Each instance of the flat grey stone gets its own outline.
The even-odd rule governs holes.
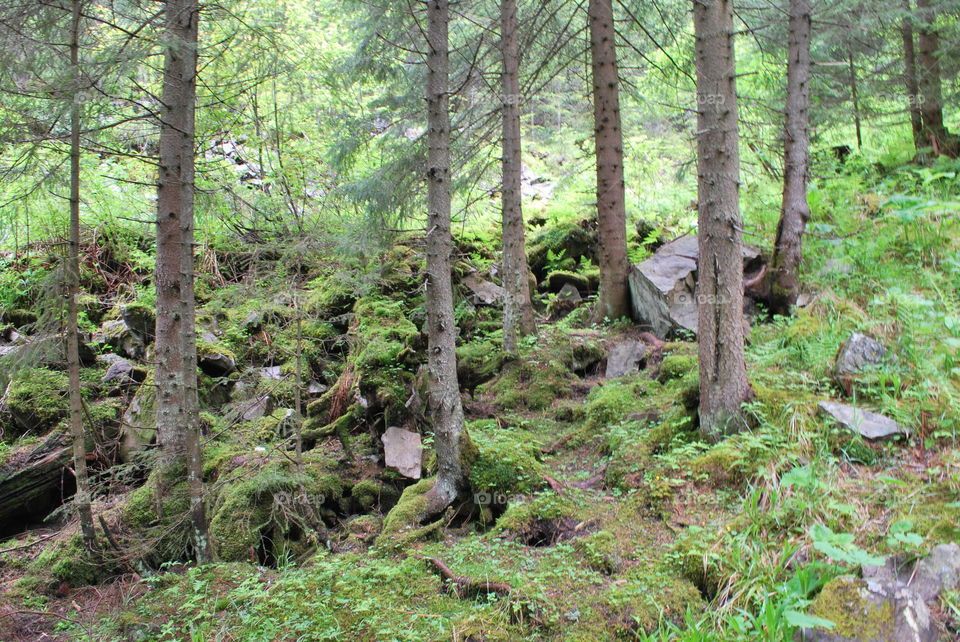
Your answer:
[[[817,404],[821,411],[834,418],[837,422],[869,439],[880,439],[899,434],[909,434],[908,430],[893,420],[883,415],[837,402],[825,401]]]
[[[646,347],[644,343],[639,341],[628,341],[614,345],[608,352],[605,374],[605,378],[613,378],[638,373],[641,367],[645,364],[646,354]]]
[[[401,475],[411,479],[421,479],[422,449],[420,434],[397,427],[389,427],[381,437],[384,446],[385,464],[389,467],[395,468]]]
[[[568,300],[574,303],[580,302],[582,300],[582,296],[577,287],[570,283],[565,283],[556,296],[560,299]]]

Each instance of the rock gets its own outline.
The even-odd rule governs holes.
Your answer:
[[[475,275],[471,274],[463,278],[461,282],[468,290],[468,300],[475,305],[497,305],[502,303],[504,295],[504,289],[500,286],[488,281],[481,279]]]
[[[130,362],[122,358],[118,358],[111,363],[101,381],[104,383],[114,382],[120,385],[140,384],[146,379],[146,372],[141,369],[137,368]]]
[[[909,562],[898,557],[888,558],[883,566],[863,566],[862,579],[849,576],[837,578],[826,586],[811,607],[811,613],[834,622],[834,630],[806,630],[804,639],[832,642],[847,642],[865,640],[890,640],[894,642],[926,642],[941,639],[927,603],[937,599],[943,591],[953,590],[960,582],[960,546],[953,543],[937,545],[926,558],[915,562]]]
[[[653,250],[655,250],[663,245],[664,241],[658,226],[655,222],[644,219],[640,219],[635,223],[635,228],[638,242]]]
[[[117,354],[130,359],[139,360],[145,359],[147,344],[131,330],[123,320],[105,322],[102,327],[102,342],[107,345]]]
[[[557,261],[570,261],[577,263],[584,257],[596,259],[597,239],[595,231],[586,229],[595,225],[593,221],[582,221],[579,223],[566,223],[545,228],[533,238],[528,247],[528,265],[538,280],[544,279],[551,264]]]
[[[628,341],[613,346],[608,353],[605,378],[613,378],[636,373],[645,365],[646,353],[646,347],[644,343],[639,341]]]
[[[893,420],[880,414],[836,402],[825,401],[818,404],[819,409],[846,427],[860,434],[865,438],[875,440],[899,434],[909,434],[909,430],[901,426]]]
[[[134,454],[140,451],[155,441],[156,433],[155,387],[151,386],[140,386],[121,418],[121,435],[118,446],[119,455],[122,462],[129,463],[133,460]]]
[[[684,329],[697,332],[698,316],[696,294],[696,274],[699,249],[697,235],[686,235],[661,246],[652,257],[641,263],[632,267],[629,277],[633,318],[643,327],[662,339],[675,330]],[[759,248],[744,244],[743,249],[744,273],[757,273],[762,267],[763,260]]]
[[[263,314],[258,310],[254,310],[248,314],[241,324],[244,329],[248,332],[255,332],[261,328],[263,324]]]
[[[859,333],[853,333],[839,348],[835,362],[833,373],[835,379],[848,395],[852,393],[853,379],[867,368],[883,363],[887,355],[887,350],[883,345],[871,338]]]
[[[65,431],[57,431],[32,451],[16,451],[5,457],[5,463],[0,469],[0,539],[21,532],[42,519],[62,504],[64,497],[71,492],[68,487],[73,481],[68,470],[72,463],[72,449]]]
[[[938,639],[937,627],[925,602],[917,594],[898,582],[889,583],[866,580],[849,576],[840,576],[830,581],[814,601],[809,610],[812,615],[831,621],[835,625],[833,629],[804,629],[802,639],[820,642],[932,642]]]
[[[561,288],[557,295],[557,299],[568,301],[574,303],[579,303],[582,299],[580,292],[573,284],[568,283]]]
[[[325,393],[329,390],[329,386],[315,380],[311,380],[309,383],[306,391],[309,396],[317,396],[321,395]]]
[[[144,345],[148,345],[154,340],[156,320],[154,311],[150,308],[141,304],[126,305],[121,307],[121,319],[126,325],[129,331],[135,335]]]
[[[4,324],[8,324],[12,326],[16,329],[21,329],[37,322],[38,318],[36,314],[28,310],[22,309],[12,309],[0,311],[0,323]]]
[[[283,378],[282,374],[282,370],[281,366],[268,366],[260,369],[260,377],[265,380],[280,380]]]
[[[823,268],[819,271],[818,276],[821,277],[826,277],[832,275],[848,275],[853,273],[854,269],[851,263],[841,259],[828,259],[824,264]]]
[[[236,364],[233,356],[225,352],[214,349],[198,355],[198,364],[201,370],[210,377],[221,377],[226,376],[236,370]]]
[[[562,271],[555,271],[548,274],[545,283],[548,292],[557,293],[561,291],[567,284],[574,286],[581,296],[585,296],[590,293],[591,289],[589,280],[585,277],[572,272]]]
[[[423,454],[420,434],[395,427],[389,427],[381,437],[384,446],[385,464],[390,467],[394,468],[402,475],[411,479],[420,479],[421,475],[422,454]]]

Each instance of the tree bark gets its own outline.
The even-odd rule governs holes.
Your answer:
[[[796,303],[800,287],[798,271],[802,256],[802,239],[810,213],[807,197],[807,187],[809,175],[809,139],[808,124],[811,26],[811,9],[809,0],[790,0],[789,35],[784,153],[784,182],[781,214],[769,272],[768,301],[771,313],[784,315],[789,313],[791,305]]]
[[[448,35],[449,5],[448,0],[429,0],[427,4],[428,22],[427,88],[428,128],[428,221],[426,237],[426,302],[427,308],[429,400],[438,470],[427,513],[436,514],[454,501],[467,487],[467,472],[461,457],[461,441],[464,437],[464,418],[459,389],[456,366],[456,333],[451,278],[451,257],[454,249],[451,232],[451,194]]]
[[[532,334],[536,328],[535,317],[530,295],[529,274],[525,251],[525,233],[521,202],[521,148],[519,67],[517,12],[516,0],[501,0],[502,99],[503,118],[502,141],[502,238],[503,244],[502,279],[505,292],[503,320],[504,350],[516,355],[518,337]]]
[[[937,9],[931,6],[930,0],[917,0],[917,7],[919,23],[918,30],[919,86],[922,99],[920,106],[922,116],[924,143],[932,146],[935,155],[947,155],[952,157],[957,155],[957,142],[944,125],[940,66],[939,61],[939,34],[935,26]]]
[[[901,24],[901,34],[903,43],[904,73],[905,87],[907,92],[908,106],[911,122],[911,128],[916,151],[919,156],[926,145],[923,138],[923,121],[920,107],[921,101],[917,75],[915,46],[911,4],[910,0],[903,0],[904,18]]]
[[[701,432],[708,440],[718,440],[725,434],[746,427],[741,405],[753,396],[747,378],[744,356],[742,238],[739,210],[739,169],[738,122],[731,0],[694,0],[695,53],[697,78],[698,214],[699,244],[698,315],[700,390],[699,411]]]
[[[617,68],[612,0],[590,0],[588,8],[590,27],[595,132],[600,282],[596,315],[600,319],[605,318],[614,319],[629,315],[628,266],[626,239],[623,148],[618,89],[619,81]]]
[[[165,10],[166,49],[161,106],[156,275],[157,303],[156,349],[157,421],[158,440],[163,448],[165,465],[184,465],[190,494],[190,508],[195,556],[202,563],[212,560],[212,553],[204,511],[197,382],[194,286],[194,140],[199,8],[196,0],[167,0]]]
[[[79,38],[81,23],[81,0],[73,0],[72,5],[70,36],[70,60],[73,89],[71,93],[70,161],[69,230],[69,252],[67,266],[67,293],[66,348],[69,389],[69,423],[72,442],[73,464],[77,487],[74,503],[78,513],[83,541],[88,550],[96,549],[96,534],[92,514],[90,488],[86,457],[86,442],[83,421],[83,404],[81,392],[78,319],[80,222],[81,100],[80,90],[82,79],[79,61]]]

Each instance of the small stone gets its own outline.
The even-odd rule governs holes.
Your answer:
[[[832,417],[839,423],[869,439],[874,440],[901,434],[909,434],[908,430],[893,420],[883,415],[836,402],[825,401],[818,404],[820,410]]]
[[[381,437],[384,447],[385,465],[394,468],[402,475],[411,479],[421,479],[422,449],[420,434],[397,427],[389,427]]]
[[[137,368],[130,362],[122,358],[118,358],[111,363],[106,373],[100,381],[104,383],[115,382],[119,384],[135,384],[142,383],[145,378],[146,372]]]
[[[608,353],[605,378],[613,378],[637,373],[645,365],[646,353],[646,347],[644,343],[639,341],[628,341],[613,346]]]
[[[267,380],[282,380],[281,366],[271,366],[260,369],[260,375],[262,379]]]
[[[834,369],[834,376],[838,378],[846,377],[858,374],[867,367],[881,364],[886,357],[887,351],[883,345],[871,338],[859,333],[853,333],[841,346],[838,352]]]

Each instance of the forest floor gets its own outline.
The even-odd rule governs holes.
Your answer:
[[[330,258],[262,259],[259,264],[234,249],[214,251],[198,286],[203,355],[237,366],[232,373],[201,377],[211,524],[222,561],[202,568],[189,564],[181,485],[150,471],[150,447],[124,440],[127,452],[100,469],[97,511],[114,540],[92,561],[80,548],[75,523],[51,529],[49,524],[0,543],[0,638],[5,640],[792,640],[805,627],[832,626],[852,637],[889,625],[890,612],[842,601],[844,581],[858,581],[865,568],[892,558],[906,565],[940,545],[960,542],[960,253],[955,201],[947,189],[921,196],[931,180],[908,172],[819,192],[806,249],[806,303],[789,318],[755,319],[747,347],[748,373],[756,396],[747,407],[752,429],[713,444],[703,441],[698,431],[696,343],[677,340],[649,348],[646,367],[625,377],[603,377],[611,346],[639,339],[630,323],[589,324],[584,305],[563,317],[555,296],[544,286],[538,335],[524,341],[516,360],[498,350],[499,311],[469,302],[465,275],[489,278],[497,244],[492,239],[462,239],[458,266],[458,347],[467,429],[477,450],[471,473],[477,506],[460,506],[424,530],[386,516],[413,501],[418,487],[380,464],[376,435],[390,424],[416,429],[422,323],[421,257],[414,239],[384,251],[373,276]],[[101,382],[109,364],[102,357],[134,346],[117,337],[96,344],[102,359],[83,371],[91,415],[105,427],[126,423],[125,434],[135,434],[150,404],[149,384],[121,389]],[[889,440],[868,441],[817,412],[818,401],[842,401],[892,417],[910,434]],[[564,245],[581,238],[578,224],[552,220],[530,243],[556,264],[541,268],[587,284],[596,274],[588,259],[562,262]],[[854,331],[869,334],[896,355],[857,376],[852,386],[834,380],[836,350]],[[150,304],[149,288],[133,282],[88,327],[93,338]],[[312,390],[305,400],[304,440],[308,443],[302,472],[289,455],[294,379],[298,359]],[[0,451],[0,484],[7,483],[24,454],[37,451],[62,429],[50,413],[49,432],[10,438]],[[955,639],[960,630],[960,592],[944,590],[927,605],[941,639]],[[15,382],[59,382],[57,368],[32,368],[15,380],[14,400],[35,408],[63,402]],[[150,360],[126,356],[150,380]],[[438,573],[438,562],[464,581],[448,583]],[[643,253],[642,238],[631,239],[634,256]]]

